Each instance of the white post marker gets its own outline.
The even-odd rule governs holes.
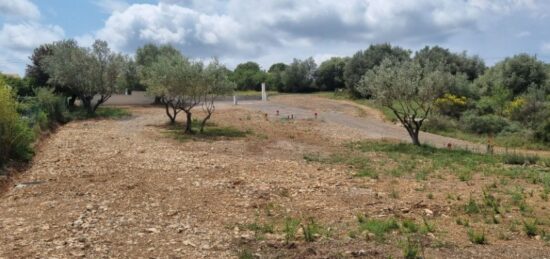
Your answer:
[[[238,105],[238,102],[237,97],[235,94],[233,97],[233,101],[234,105]]]
[[[267,101],[267,100],[266,84],[264,83],[262,83],[261,87],[262,93],[262,101]]]

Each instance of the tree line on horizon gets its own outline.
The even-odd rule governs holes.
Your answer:
[[[466,52],[455,53],[439,46],[427,46],[415,52],[386,43],[369,46],[367,49],[358,51],[352,57],[334,57],[322,62],[318,67],[312,57],[304,60],[294,59],[291,64],[275,63],[267,71],[263,71],[257,63],[249,62],[238,64],[231,76],[239,90],[259,90],[261,82],[267,82],[268,89],[281,92],[298,93],[341,90],[352,99],[371,99],[383,109],[387,109],[394,119],[402,124],[410,135],[413,143],[419,145],[419,131],[424,130],[455,135],[465,132],[471,134],[505,138],[511,146],[522,146],[524,142],[530,142],[550,144],[550,65],[531,55],[519,54],[506,58],[489,68],[479,56],[470,56]]]
[[[506,58],[489,68],[479,56],[469,56],[466,52],[456,53],[439,46],[428,46],[415,52],[388,43],[371,45],[367,49],[357,51],[352,57],[333,57],[317,65],[313,58],[295,59],[290,64],[280,63],[273,64],[266,72],[257,63],[250,61],[237,65],[232,71],[215,60],[206,65],[202,62],[183,55],[180,51],[169,45],[146,44],[138,49],[133,57],[110,51],[106,42],[98,41],[90,48],[79,47],[72,39],[41,45],[35,49],[24,78],[19,80],[5,77],[4,81],[16,87],[18,96],[32,95],[35,88],[46,87],[67,98],[67,105],[71,107],[76,99],[80,99],[85,108],[92,113],[113,94],[125,90],[145,90],[165,106],[167,115],[172,123],[179,112],[185,112],[187,119],[191,121],[192,109],[218,95],[229,95],[234,90],[259,90],[262,82],[267,82],[268,90],[290,93],[303,93],[340,90],[353,99],[371,99],[389,111],[406,128],[415,144],[419,144],[418,134],[421,128],[436,132],[451,131],[456,128],[475,134],[506,134],[512,136],[526,136],[539,142],[550,143],[550,66],[534,56],[521,54]],[[186,132],[193,130],[186,127]]]

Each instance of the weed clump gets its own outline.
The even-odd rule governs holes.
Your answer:
[[[470,241],[474,244],[480,244],[478,245],[488,244],[487,239],[484,231],[482,232],[476,232],[475,230],[471,229],[469,229],[468,232],[468,237]]]
[[[503,161],[505,164],[514,165],[530,165],[535,164],[541,159],[537,156],[530,155],[514,154],[507,154],[503,156]]]
[[[394,218],[384,220],[382,219],[369,219],[362,215],[358,216],[359,228],[361,232],[366,231],[375,235],[378,240],[384,240],[385,234],[393,230],[399,229],[399,224]]]
[[[524,230],[527,235],[527,236],[532,237],[536,236],[538,232],[537,221],[538,220],[535,220],[530,222],[526,221],[523,222],[524,226]]]

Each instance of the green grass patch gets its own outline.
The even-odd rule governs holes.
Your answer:
[[[404,220],[402,223],[402,227],[406,233],[416,233],[419,231],[420,227],[412,220]]]
[[[536,236],[538,233],[538,228],[537,224],[538,224],[537,220],[532,220],[534,221],[525,221],[523,222],[524,226],[524,230],[527,235],[527,236],[532,237]]]
[[[185,127],[185,123],[179,123],[168,125],[167,129],[167,133],[176,139],[180,141],[199,140],[217,140],[221,139],[242,138],[253,133],[250,130],[244,131],[231,127],[225,126],[220,126],[214,123],[210,122],[207,123],[202,133],[199,132],[200,128],[200,122],[197,120],[193,120],[192,127],[194,133],[190,134],[185,134],[184,131]]]
[[[304,154],[305,161],[332,164],[341,164],[346,165],[355,172],[353,176],[384,180],[387,177],[396,177],[415,180],[421,183],[429,178],[448,179],[446,175],[453,175],[456,179],[468,184],[479,177],[498,176],[498,183],[503,186],[515,180],[523,180],[527,183],[537,184],[543,187],[546,194],[550,193],[550,168],[545,160],[522,156],[521,159],[511,158],[506,155],[495,155],[476,153],[468,150],[437,148],[428,145],[416,146],[411,144],[386,141],[360,141],[347,143],[343,151],[327,155],[321,155],[317,153]],[[484,200],[488,203],[493,202],[484,206],[492,209],[496,214],[501,208],[496,200]],[[498,188],[494,179],[493,189]],[[486,199],[490,199],[491,195],[487,194]],[[513,161],[522,161],[517,163]]]
[[[370,168],[366,167],[359,170],[355,175],[357,177],[368,177],[372,179],[379,179],[379,175],[377,172]]]
[[[420,241],[418,240],[414,240],[409,237],[407,237],[402,246],[403,252],[403,258],[408,259],[420,259],[425,257],[421,256],[420,256],[422,249],[422,245]]]
[[[546,144],[538,142],[531,138],[527,137],[522,133],[516,133],[512,134],[506,134],[496,135],[493,140],[494,145],[501,147],[505,147],[513,149],[515,148],[519,148],[537,150],[550,150],[550,146]],[[456,129],[452,129],[450,130],[429,130],[430,133],[432,133],[448,137],[464,140],[475,143],[483,144],[487,144],[488,139],[487,135],[466,132]]]
[[[288,243],[295,240],[296,236],[296,233],[300,224],[300,220],[289,217],[288,217],[286,218],[285,219],[285,223],[283,231],[285,235],[285,242]]]
[[[516,154],[506,154],[504,155],[503,156],[503,160],[505,164],[516,165],[530,165],[535,164],[541,159],[537,156],[532,155]]]
[[[399,223],[393,218],[387,219],[371,219],[361,215],[358,217],[359,229],[361,232],[366,231],[375,235],[378,240],[382,240],[385,238],[385,234],[390,232],[393,230],[398,230],[400,227]]]
[[[306,242],[313,242],[324,232],[324,228],[319,224],[312,218],[310,218],[306,223],[302,225],[302,227],[304,238]]]
[[[82,108],[78,108],[71,110],[69,116],[73,119],[77,120],[94,119],[122,119],[131,117],[132,113],[128,110],[123,108],[115,107],[99,107],[94,114],[89,114],[86,110]]]
[[[478,232],[473,229],[469,229],[467,233],[468,235],[469,240],[474,244],[478,244],[480,245],[487,244],[488,242],[485,233],[485,231],[479,232]]]

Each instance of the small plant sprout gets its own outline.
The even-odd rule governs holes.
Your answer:
[[[322,230],[322,227],[318,224],[317,224],[313,218],[310,218],[305,225],[302,225],[303,235],[304,233],[304,238],[306,242],[313,242],[317,239],[320,234]]]
[[[538,222],[535,218],[535,220],[529,222],[529,221],[523,221],[525,233],[528,235],[526,236],[532,237],[536,236],[538,232],[538,228],[537,226]]]
[[[485,231],[484,230],[481,232],[476,232],[475,230],[471,229],[469,229],[468,232],[468,237],[470,241],[474,244],[478,244],[480,245],[487,244],[487,240],[485,235]]]
[[[285,220],[285,226],[283,230],[283,231],[285,235],[285,241],[287,244],[295,240],[296,236],[296,233],[300,224],[300,221],[291,217],[287,217]]]

